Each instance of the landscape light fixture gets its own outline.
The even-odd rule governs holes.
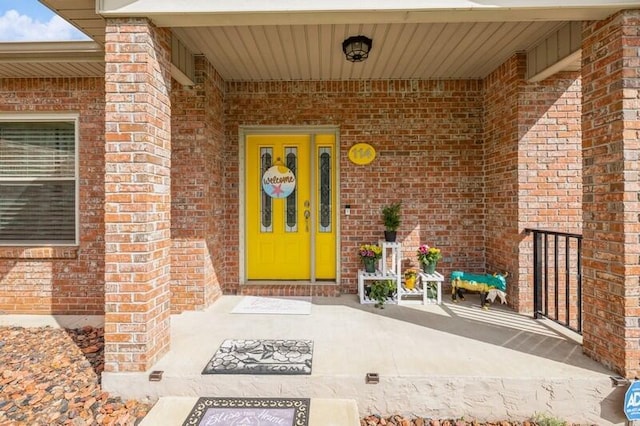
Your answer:
[[[356,36],[352,36],[343,41],[342,47],[347,60],[351,62],[359,62],[363,61],[367,59],[372,46],[372,40],[368,37],[361,35]]]

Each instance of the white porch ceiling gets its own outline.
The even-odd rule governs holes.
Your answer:
[[[563,23],[556,22],[473,22],[469,23],[353,24],[240,26],[200,27],[175,28],[174,33],[196,54],[204,54],[225,80],[319,80],[386,79],[480,78],[485,76],[515,52],[531,47]],[[364,34],[374,41],[368,60],[358,63],[346,62],[342,49],[342,42],[348,36]]]
[[[464,0],[432,1],[404,0],[372,0],[375,4],[358,3],[349,10],[341,0],[324,0],[325,4],[311,2],[246,0],[239,2],[194,0],[187,2],[167,0],[39,0],[81,29],[100,45],[104,43],[104,16],[145,16],[160,26],[172,26],[174,34],[195,54],[204,55],[227,81],[394,79],[460,79],[484,77],[517,51],[528,51],[567,22],[588,19],[601,19],[623,8],[640,3],[616,0],[602,1],[566,0],[568,4],[558,7],[550,0],[534,2],[511,0],[495,0],[490,3]],[[104,64],[82,66],[62,61],[45,65],[31,65],[0,63],[0,77],[14,73],[31,74],[97,73]],[[347,63],[342,52],[342,41],[349,36],[362,34],[374,39],[369,59],[360,63]],[[579,63],[571,63],[568,68],[576,68]]]

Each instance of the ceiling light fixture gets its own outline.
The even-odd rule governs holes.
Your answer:
[[[365,36],[359,35],[357,36],[352,36],[343,41],[342,47],[347,60],[351,62],[359,62],[363,61],[368,58],[369,53],[372,47],[372,40]]]

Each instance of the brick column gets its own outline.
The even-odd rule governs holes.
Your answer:
[[[583,31],[582,61],[583,91],[583,204],[584,226],[583,258],[584,350],[588,355],[629,378],[640,375],[640,240],[640,204],[639,197],[640,185],[638,172],[640,168],[640,83],[640,10],[622,12],[602,21],[585,24]]]
[[[169,349],[170,213],[170,79],[170,34],[168,30],[156,28],[145,19],[108,19],[106,27],[106,67],[105,78],[106,100],[105,161],[105,371],[112,372],[145,371]]]
[[[518,54],[508,59],[484,79],[484,155],[486,163],[484,181],[486,201],[485,206],[485,218],[486,236],[484,242],[486,257],[485,271],[490,273],[499,272],[509,272],[508,285],[508,302],[515,307],[519,307],[519,253],[520,236],[518,234],[518,146],[518,103],[526,64],[524,55]],[[481,270],[473,272],[485,272]]]

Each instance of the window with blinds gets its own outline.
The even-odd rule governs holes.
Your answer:
[[[76,119],[58,121],[3,121],[4,117],[0,117],[0,244],[29,245],[41,243],[68,244],[77,244],[77,221],[76,130]]]

